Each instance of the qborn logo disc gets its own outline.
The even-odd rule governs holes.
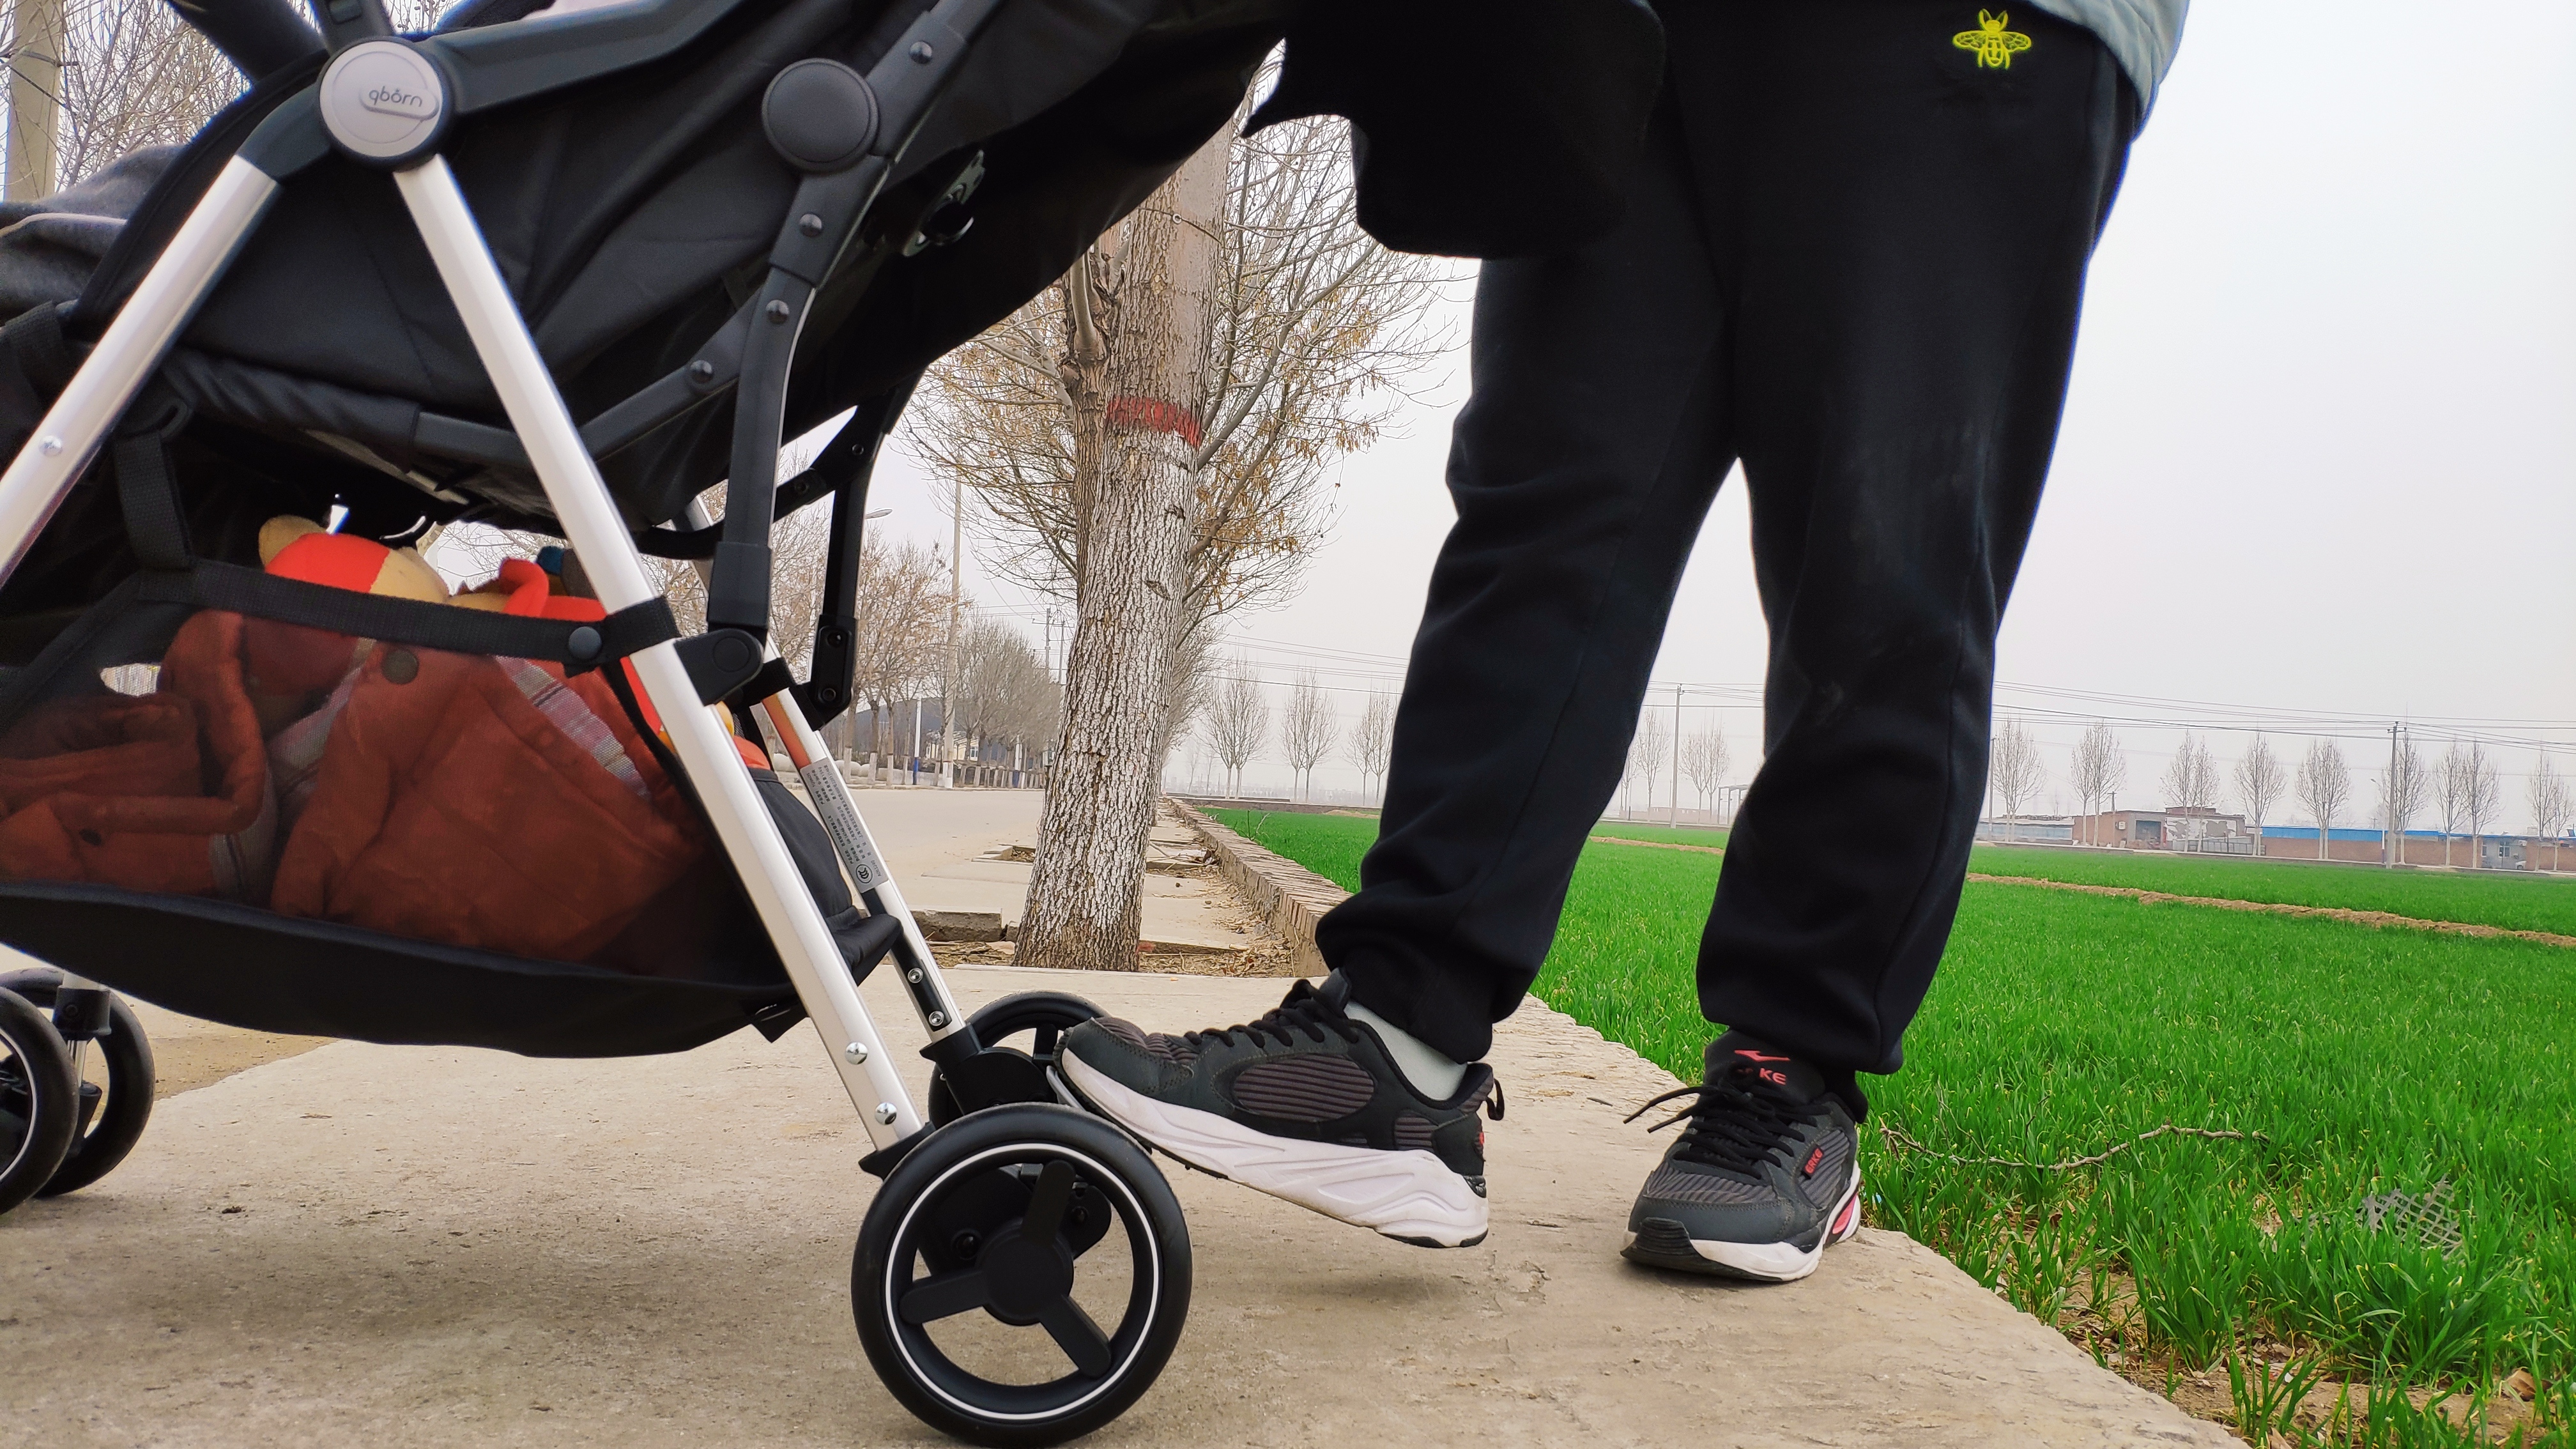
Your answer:
[[[445,99],[443,83],[436,68],[407,44],[390,40],[370,40],[350,47],[333,60],[322,80],[320,105],[327,128],[341,147],[358,156],[379,161],[407,159],[434,139],[443,118]]]

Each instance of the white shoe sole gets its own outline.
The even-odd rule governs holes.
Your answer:
[[[1215,1113],[1165,1103],[1132,1091],[1066,1052],[1057,1063],[1093,1107],[1159,1149],[1195,1167],[1339,1220],[1414,1244],[1441,1247],[1473,1246],[1488,1230],[1487,1200],[1433,1153],[1420,1150],[1387,1151],[1273,1136],[1241,1125]]]
[[[1848,1184],[1830,1219],[1832,1226],[1813,1249],[1801,1250],[1791,1243],[1747,1243],[1689,1238],[1690,1249],[1700,1258],[1722,1270],[1726,1275],[1777,1283],[1796,1281],[1811,1275],[1820,1263],[1825,1249],[1856,1235],[1859,1225],[1858,1193],[1861,1172],[1855,1161]],[[1629,1231],[1624,1237],[1623,1252],[1636,1246],[1637,1234]]]

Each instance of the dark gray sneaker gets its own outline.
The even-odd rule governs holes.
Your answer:
[[[1696,1103],[1652,1130],[1682,1121],[1684,1130],[1648,1179],[1632,1210],[1623,1256],[1644,1265],[1769,1282],[1794,1281],[1814,1272],[1826,1247],[1854,1236],[1859,1225],[1859,1175],[1855,1119],[1818,1070],[1743,1034],[1730,1032],[1706,1048],[1704,1085],[1658,1096],[1635,1115],[1678,1097],[1695,1096]]]
[[[1066,1032],[1057,1061],[1070,1086],[1096,1109],[1154,1146],[1192,1166],[1407,1243],[1436,1247],[1468,1247],[1484,1239],[1488,1225],[1480,1106],[1501,1118],[1501,1100],[1489,1067],[1470,1064],[1457,1092],[1441,1102],[1423,1097],[1401,1076],[1373,1029],[1346,1014],[1347,988],[1336,974],[1320,989],[1300,980],[1280,1007],[1245,1025],[1173,1036],[1147,1033],[1123,1020],[1102,1017]]]

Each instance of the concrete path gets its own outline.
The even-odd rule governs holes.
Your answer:
[[[868,1145],[809,1028],[771,1046],[747,1032],[684,1056],[605,1062],[530,1061],[477,1051],[332,1044],[167,1100],[133,1160],[97,1188],[0,1217],[0,1445],[93,1446],[871,1445],[934,1442],[875,1382],[858,1350],[847,1305],[849,1252],[873,1185],[854,1165]],[[1159,1387],[1091,1443],[1150,1445],[2216,1445],[2233,1441],[2108,1373],[1902,1236],[1867,1231],[1800,1286],[1744,1289],[1630,1269],[1614,1255],[1629,1196],[1660,1145],[1617,1118],[1669,1078],[1534,1002],[1503,1028],[1495,1051],[1511,1114],[1490,1130],[1496,1224],[1481,1247],[1444,1254],[1393,1244],[1211,1178],[1175,1171],[1199,1265],[1191,1326]],[[1156,1027],[1236,1022],[1276,1001],[1277,981],[963,969],[956,982],[969,1000],[1042,985],[1071,988]],[[869,992],[897,1042],[915,1030],[881,984]]]
[[[873,789],[856,792],[856,800],[909,903],[916,910],[994,912],[1013,925],[1021,919],[1031,868],[1029,862],[990,858],[1003,847],[1034,845],[1044,796],[1036,790]],[[1148,873],[1143,888],[1143,935],[1150,941],[1235,948],[1247,944],[1251,922],[1232,890],[1219,879]],[[1196,847],[1196,840],[1169,811],[1152,838],[1167,851]]]

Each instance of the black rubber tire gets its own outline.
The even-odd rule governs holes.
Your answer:
[[[77,1090],[70,1055],[47,1014],[13,992],[0,988],[0,1213],[7,1213],[45,1186],[70,1148],[77,1128]]]
[[[988,1050],[1023,1032],[1033,1033],[1031,1047],[1025,1052],[1043,1069],[1051,1069],[1062,1030],[1106,1014],[1096,1004],[1066,992],[1030,991],[1000,997],[971,1014],[968,1021],[978,1043]],[[943,1126],[962,1115],[958,1103],[942,1071],[934,1070],[925,1098],[929,1119],[934,1126]]]
[[[36,1195],[53,1198],[92,1185],[120,1166],[137,1144],[150,1118],[155,1098],[156,1070],[149,1042],[134,1013],[122,997],[109,994],[110,1034],[94,1043],[108,1071],[104,1104],[74,1141],[54,1173]],[[41,1010],[51,1012],[60,978],[55,972],[23,970],[0,975],[0,990],[13,991]]]
[[[1059,1444],[1109,1423],[1136,1401],[1158,1378],[1181,1334],[1189,1305],[1193,1269],[1186,1223],[1167,1182],[1132,1140],[1106,1122],[1058,1104],[996,1106],[937,1129],[904,1157],[877,1192],[863,1223],[853,1260],[853,1306],[860,1340],[876,1372],[899,1401],[926,1424],[956,1438],[993,1447]],[[1104,1367],[1088,1372],[1063,1348],[1070,1373],[1046,1384],[1006,1385],[979,1378],[951,1361],[920,1325],[904,1321],[901,1304],[934,1279],[914,1277],[914,1259],[928,1244],[941,1200],[962,1189],[972,1193],[1000,1169],[1020,1163],[1041,1166],[1032,1195],[1042,1194],[1056,1163],[1066,1165],[1063,1192],[1087,1189],[1100,1195],[1126,1233],[1133,1273],[1124,1317],[1106,1330],[1081,1317]],[[983,1239],[975,1267],[935,1276],[951,1281],[1032,1246],[1021,1234],[1025,1215],[999,1221]],[[930,1321],[978,1309],[1067,1343],[1043,1318],[1004,1316],[1036,1311],[988,1297],[938,1311]],[[1068,1285],[1080,1265],[1064,1258]]]

